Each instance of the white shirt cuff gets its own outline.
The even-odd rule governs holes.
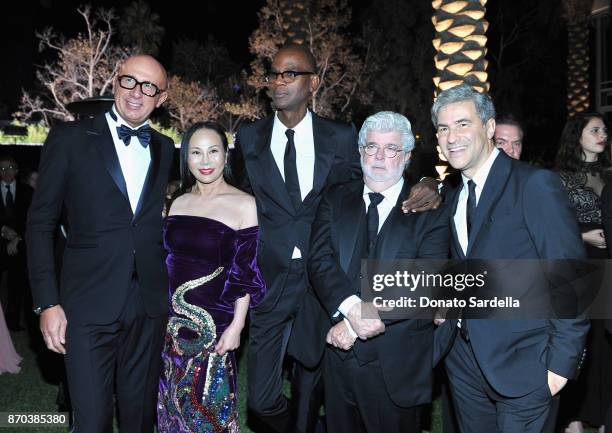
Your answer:
[[[351,295],[342,302],[338,308],[338,311],[345,317],[347,317],[350,310],[354,305],[362,301],[361,300],[357,295]]]

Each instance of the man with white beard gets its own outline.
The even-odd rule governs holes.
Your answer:
[[[371,302],[364,302],[361,297],[361,260],[367,258],[375,260],[416,259],[446,259],[449,247],[448,214],[441,210],[404,214],[401,209],[402,201],[409,195],[410,185],[401,177],[410,159],[415,140],[408,119],[398,113],[380,112],[367,118],[359,133],[359,149],[363,178],[331,187],[323,197],[313,224],[308,261],[309,276],[313,288],[328,314],[327,347],[324,362],[324,374],[327,427],[329,432],[406,433],[421,433],[420,413],[422,406],[430,402],[432,391],[433,323],[431,319],[381,320],[377,310]]]

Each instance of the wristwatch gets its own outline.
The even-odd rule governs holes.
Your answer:
[[[43,306],[42,307],[40,306],[33,309],[33,310],[36,315],[39,315],[44,311],[48,309],[57,305],[59,304],[49,304],[51,305]]]

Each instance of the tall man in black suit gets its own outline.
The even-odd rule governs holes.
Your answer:
[[[3,270],[7,270],[8,298],[6,308],[7,312],[6,319],[8,328],[14,331],[23,329],[20,324],[22,310],[29,325],[33,325],[32,302],[27,275],[27,264],[25,244],[24,240],[27,214],[32,198],[32,188],[25,184],[17,181],[17,176],[19,167],[17,161],[9,155],[0,157],[0,234],[1,238],[0,243],[2,262],[0,269],[0,276]]]
[[[285,46],[276,54],[266,78],[276,114],[242,127],[238,130],[233,157],[233,171],[241,187],[255,196],[261,233],[259,263],[269,290],[263,302],[251,312],[248,370],[248,406],[274,431],[283,432],[296,426],[298,432],[313,431],[319,408],[320,365],[325,345],[326,328],[323,309],[308,286],[304,260],[308,254],[311,227],[324,187],[361,177],[355,127],[351,125],[322,118],[308,110],[309,100],[319,84],[315,59],[308,49],[302,46]],[[282,365],[286,352],[296,360],[292,386],[292,403],[295,411],[293,422],[287,400],[283,395]],[[421,186],[411,193],[413,207],[426,209],[439,204],[437,193]]]
[[[313,226],[308,262],[309,275],[313,288],[327,310],[326,325],[336,322],[327,335],[328,348],[325,359],[324,378],[328,432],[421,433],[420,406],[431,401],[432,392],[433,320],[417,319],[382,321],[371,303],[366,303],[359,297],[362,258],[382,260],[407,259],[447,259],[450,233],[445,213],[440,210],[406,215],[401,212],[401,205],[408,195],[409,186],[402,178],[404,167],[408,164],[415,141],[409,121],[399,113],[381,112],[367,118],[359,134],[359,148],[364,178],[330,188],[323,196]]]
[[[448,196],[452,234],[451,251],[454,259],[517,260],[527,266],[538,260],[583,258],[585,254],[573,211],[558,177],[553,173],[512,159],[495,148],[492,140],[495,128],[495,110],[489,95],[476,92],[465,84],[440,93],[432,108],[432,119],[437,131],[438,143],[450,164],[462,172],[462,184]],[[543,430],[552,405],[552,399],[574,375],[578,367],[589,325],[586,319],[550,319],[510,320],[470,319],[468,310],[461,320],[447,320],[436,333],[442,351],[449,350],[445,362],[461,433],[475,432],[534,433]],[[495,281],[497,293],[521,293],[531,288],[545,294],[554,289],[543,272],[517,272]]]
[[[68,383],[74,411],[74,433],[111,432],[114,406],[113,389],[115,383],[121,433],[152,432],[164,328],[167,312],[167,278],[161,239],[163,201],[174,147],[170,139],[151,129],[148,123],[149,115],[166,100],[167,77],[164,68],[151,56],[139,55],[127,59],[121,66],[114,85],[115,104],[109,113],[52,128],[43,148],[40,166],[40,185],[35,192],[29,215],[27,236],[31,282],[35,305],[40,315],[40,327],[48,348],[65,356]],[[56,283],[53,238],[64,204],[69,225],[60,283]]]

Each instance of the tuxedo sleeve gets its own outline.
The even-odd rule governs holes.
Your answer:
[[[549,283],[553,291],[552,296],[558,295],[554,291],[575,280],[571,266],[565,266],[563,259],[582,259],[586,256],[574,211],[558,176],[550,171],[538,170],[527,181],[523,192],[524,216],[528,230],[540,258],[553,264],[547,266]],[[550,319],[549,343],[546,368],[566,378],[573,378],[584,347],[586,336],[589,329],[589,320],[582,315],[574,319]]]
[[[332,226],[334,219],[331,196],[327,191],[322,198],[312,227],[307,269],[312,287],[331,318],[336,314],[341,303],[355,292],[350,280],[340,265],[338,254],[334,247],[332,237]]]
[[[234,143],[234,147],[231,153],[230,160],[230,165],[234,182],[237,187],[246,192],[253,195],[252,189],[246,166],[242,145],[241,143],[244,139],[242,131],[240,129],[236,135],[236,139]]]
[[[60,125],[51,130],[44,144],[41,154],[38,186],[34,193],[27,220],[26,237],[28,256],[28,268],[34,307],[59,304],[59,292],[56,274],[54,251],[54,235],[62,209],[70,169],[68,144],[70,140],[66,126]]]

